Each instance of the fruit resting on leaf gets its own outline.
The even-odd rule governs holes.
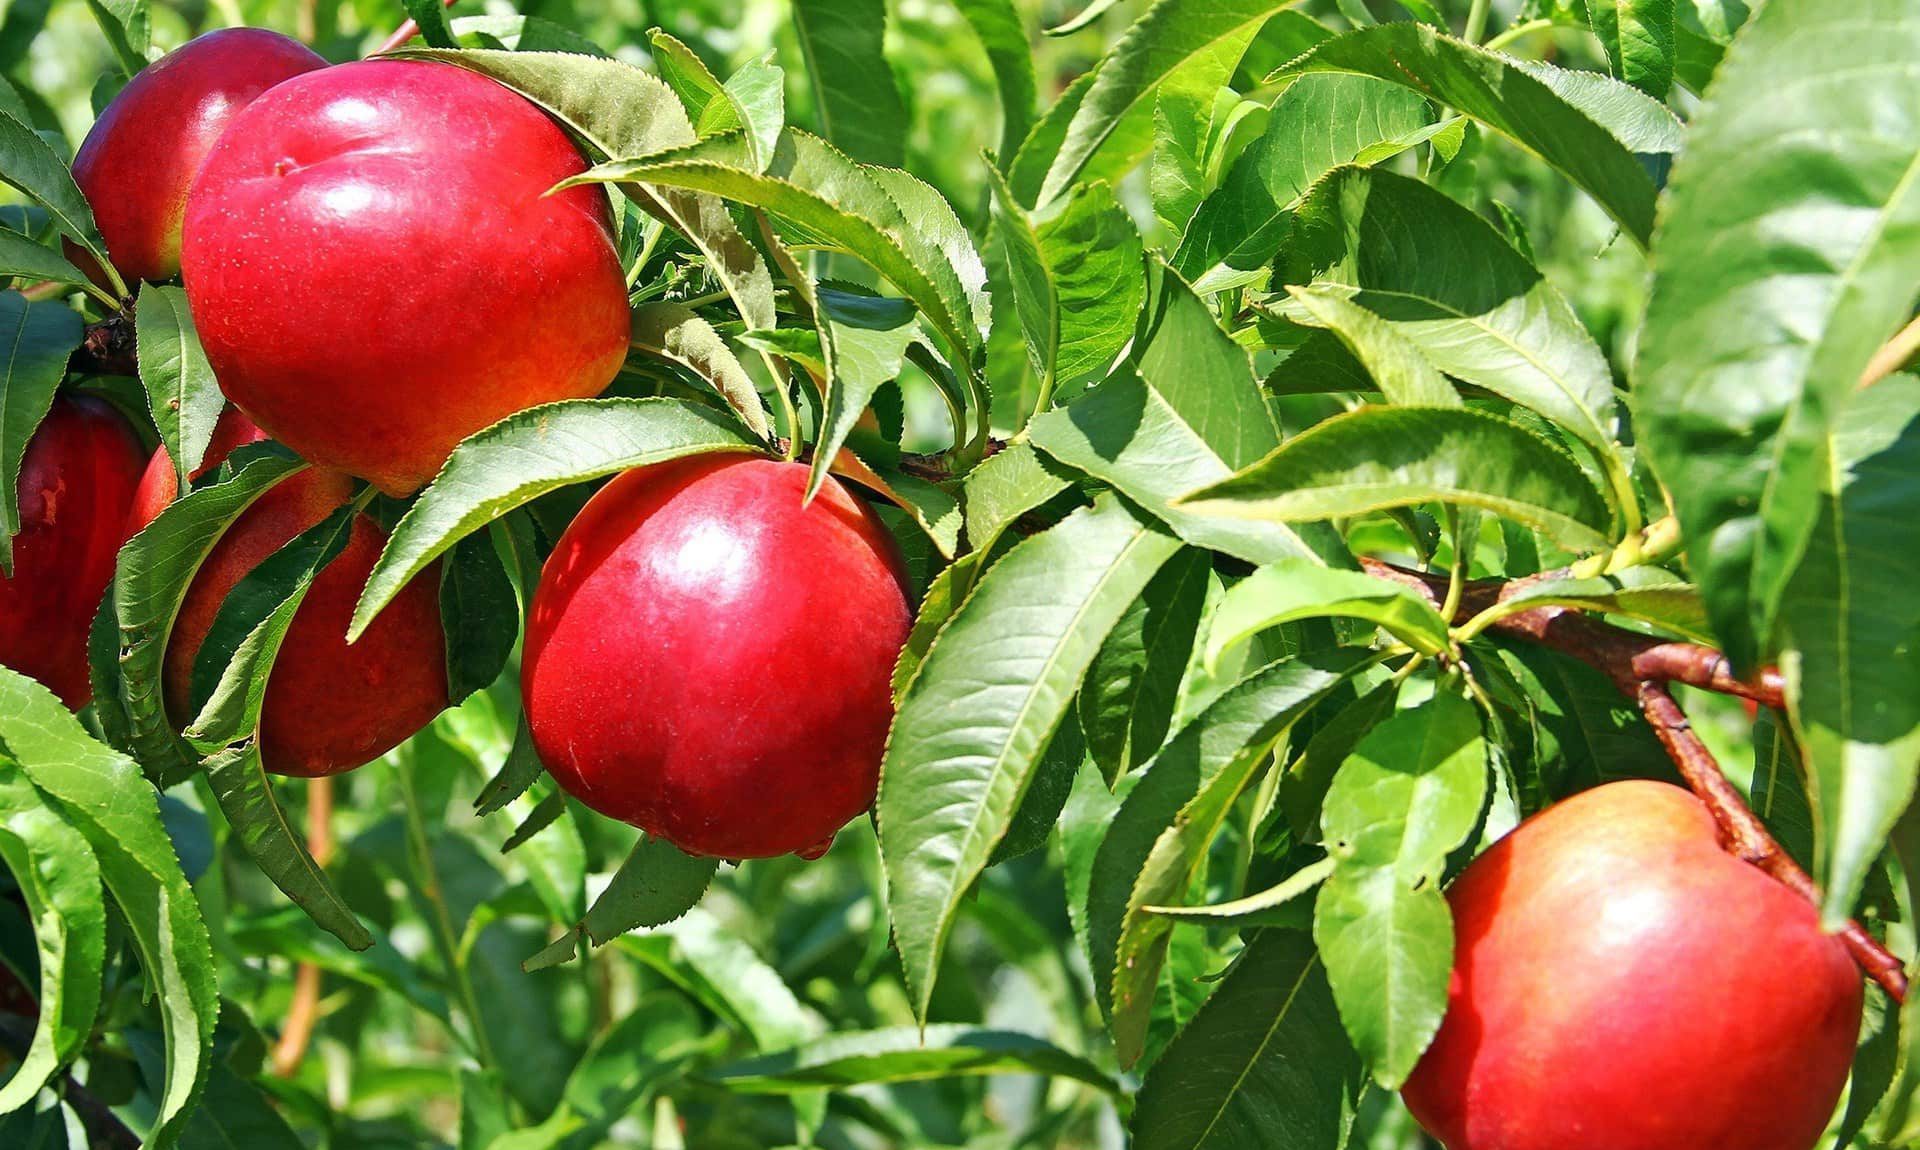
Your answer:
[[[1438,1036],[1404,1089],[1414,1117],[1453,1150],[1812,1150],[1846,1082],[1861,1019],[1863,979],[1841,943],[1820,931],[1814,908],[1797,893],[1721,848],[1713,818],[1695,797],[1668,784],[1637,781],[1610,784],[1568,800],[1529,821],[1474,862],[1448,892],[1456,929],[1456,964],[1448,1012]]]
[[[179,274],[182,224],[189,189],[206,157],[236,114],[264,91],[290,77],[324,67],[326,61],[304,45],[281,34],[260,29],[235,28],[216,31],[197,38],[142,70],[105,108],[75,155],[73,176],[90,203],[111,260],[130,285],[139,280],[168,280]]]
[[[288,630],[269,677],[261,721],[260,745],[265,768],[277,774],[316,777],[342,773],[380,756],[430,722],[448,704],[444,642],[438,606],[438,568],[430,568],[412,581],[351,647],[344,639],[356,600],[385,542],[385,534],[368,515],[357,515],[345,548],[315,579]],[[194,578],[175,623],[164,662],[163,687],[170,718],[181,727],[191,722],[194,662],[230,590],[274,551],[326,518],[352,496],[351,480],[339,473],[310,467],[278,483],[248,508],[218,542]],[[168,506],[178,493],[174,465],[164,446],[152,458],[134,503],[133,526],[144,526]],[[231,408],[221,416],[202,471],[219,465],[231,451],[266,435]]]
[[[18,483],[21,532],[14,538],[12,577],[0,576],[0,663],[34,678],[51,688],[70,709],[84,707],[91,697],[87,653],[87,632],[111,578],[142,464],[143,448],[127,421],[106,402],[91,397],[59,395],[26,447]]]
[[[873,512],[833,479],[803,507],[807,469],[800,464],[707,455],[628,472],[595,495],[565,532],[544,568],[527,629],[522,684],[527,717],[539,756],[563,787],[582,802],[698,855],[743,858],[823,851],[837,829],[871,805],[892,710],[889,679],[911,621],[897,545]]]
[[[247,107],[212,152],[188,200],[182,271],[194,320],[222,390],[258,424],[305,459],[368,479],[391,494],[411,493],[434,475],[458,441],[512,413],[541,403],[598,394],[625,359],[630,315],[605,192],[590,185],[547,196],[553,185],[585,168],[571,141],[538,108],[502,86],[451,64],[368,60],[333,67],[283,83]]]

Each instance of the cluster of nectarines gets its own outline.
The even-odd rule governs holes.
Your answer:
[[[205,353],[229,402],[199,470],[215,469],[239,446],[270,437],[312,462],[244,511],[201,566],[173,623],[162,687],[173,720],[188,723],[196,660],[227,594],[269,555],[353,499],[356,479],[405,497],[433,478],[457,442],[503,417],[543,403],[600,394],[627,354],[629,303],[605,194],[593,186],[546,194],[585,166],[578,148],[544,112],[503,86],[451,64],[379,60],[333,65],[275,33],[237,29],[202,37],[142,72],[104,112],[73,163],[116,268],[127,281],[182,279]],[[1530,821],[1473,863],[1450,891],[1459,937],[1449,1013],[1404,1094],[1416,1117],[1455,1150],[1808,1150],[1845,1082],[1863,1002],[1860,976],[1802,899],[1722,850],[1699,802],[1663,784],[1626,782],[1581,795]],[[596,493],[552,548],[527,619],[520,686],[534,746],[560,785],[585,804],[698,854],[734,858],[816,853],[872,802],[891,713],[890,674],[911,622],[900,556],[874,511],[835,481],[808,504],[802,465],[726,454],[629,471]],[[62,394],[25,450],[13,575],[0,583],[0,661],[40,679],[76,709],[89,701],[86,637],[122,544],[182,495],[165,448],[144,462],[134,429],[103,401]],[[344,639],[354,604],[386,537],[365,513],[303,602],[271,673],[259,739],[268,770],[319,777],[368,763],[416,731],[449,703],[436,571],[419,576],[352,646]]]
[[[606,194],[594,186],[547,193],[586,164],[570,137],[536,106],[496,82],[451,64],[379,60],[330,65],[301,44],[271,32],[240,28],[202,36],[140,73],[103,112],[73,164],[116,268],[128,282],[182,279],[204,352],[229,403],[197,474],[219,466],[237,446],[271,437],[313,464],[260,496],[225,532],[188,587],[164,655],[163,695],[174,722],[190,723],[196,660],[228,593],[267,557],[353,498],[356,478],[403,497],[430,481],[462,438],[539,403],[598,395],[626,358],[630,309]],[[868,507],[835,482],[808,505],[801,465],[727,455],[629,472],[601,491],[556,544],[529,619],[522,680],[531,733],[557,780],[584,803],[698,853],[744,858],[823,849],[839,826],[871,805],[891,706],[889,675],[910,623],[902,567],[892,539]],[[122,544],[182,494],[165,447],[143,466],[133,429],[104,402],[62,397],[32,442],[21,478],[24,520],[14,576],[0,585],[0,660],[43,679],[76,708],[89,699],[86,636]],[[258,740],[267,768],[286,775],[324,776],[356,767],[395,747],[449,703],[436,569],[421,574],[351,646],[345,639],[354,604],[386,540],[379,523],[359,513],[345,545],[308,590],[271,670]]]

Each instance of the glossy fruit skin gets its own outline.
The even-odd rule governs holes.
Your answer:
[[[90,202],[111,260],[128,284],[169,279],[180,273],[181,232],[188,191],[208,154],[239,110],[282,80],[324,67],[327,61],[297,41],[264,29],[230,28],[202,35],[140,71],[103,111],[73,159],[73,176]]]
[[[1713,819],[1696,797],[1662,782],[1612,783],[1572,798],[1533,818],[1474,862],[1448,892],[1456,927],[1456,964],[1446,1021],[1403,1093],[1415,1117],[1451,1150],[1809,1150],[1818,1142],[1848,1075],[1861,1018],[1863,979],[1840,942],[1820,932],[1814,908],[1795,892],[1720,848]]]
[[[522,694],[536,749],[558,782],[585,805],[665,839],[691,854],[737,859],[821,850],[839,828],[872,805],[892,707],[889,676],[912,623],[897,545],[873,512],[833,479],[803,508],[807,468],[763,459],[706,455],[628,472],[597,493],[568,528],[544,567],[524,644]]]
[[[144,451],[130,424],[109,404],[97,398],[59,394],[25,449],[18,487],[22,529],[14,539],[13,576],[0,576],[0,663],[45,683],[71,709],[83,708],[91,699],[86,635],[114,571],[115,556],[125,537],[123,529],[139,478]]]
[[[426,725],[448,705],[444,636],[439,615],[437,565],[412,581],[353,646],[344,640],[357,598],[385,542],[385,534],[367,514],[357,516],[346,546],[315,580],[289,628],[270,676],[262,716],[260,743],[265,769],[280,775],[318,777],[339,774],[377,758]],[[190,722],[193,663],[228,593],[246,574],[296,535],[318,524],[352,496],[352,482],[345,474],[314,468],[289,477],[260,497],[219,540],[194,579],[177,617],[163,666],[163,688],[170,717],[179,724]],[[173,462],[163,446],[151,459],[132,512],[132,524],[143,527],[170,504],[178,491]],[[267,436],[231,407],[222,415],[202,470],[217,466],[236,447]]]
[[[391,494],[407,494],[432,478],[458,440],[513,413],[545,402],[596,395],[611,381],[625,358],[630,323],[624,279],[612,237],[607,196],[596,186],[544,194],[586,165],[564,133],[533,105],[496,83],[451,64],[373,60],[336,66],[283,83],[244,110],[211,154],[188,200],[182,270],[194,320],[224,393],[272,436],[314,463],[366,478]]]

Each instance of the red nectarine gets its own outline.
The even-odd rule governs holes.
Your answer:
[[[458,440],[515,412],[544,402],[597,395],[617,374],[630,337],[626,287],[611,233],[607,195],[593,186],[545,195],[556,183],[583,170],[584,162],[564,132],[532,104],[497,83],[450,64],[374,60],[337,66],[283,83],[244,110],[213,151],[189,197],[183,253],[185,286],[197,328],[223,391],[259,425],[308,460],[370,480],[391,494],[406,494],[432,478]]]
[[[73,159],[73,176],[91,204],[111,261],[128,282],[169,279],[179,274],[182,224],[189,188],[210,150],[238,112],[261,93],[287,78],[326,66],[326,60],[295,40],[265,29],[231,28],[202,35],[143,69],[103,110]]]
[[[115,554],[125,538],[124,525],[140,474],[142,447],[126,420],[109,403],[92,397],[60,395],[25,449],[18,485],[22,529],[14,540],[13,577],[0,577],[0,662],[49,686],[70,708],[84,707],[91,698],[86,646],[89,627],[114,572]]]
[[[527,631],[521,686],[537,752],[561,785],[583,803],[699,855],[739,858],[822,851],[839,827],[871,805],[892,710],[889,679],[911,621],[896,544],[872,510],[831,479],[809,506],[802,503],[808,472],[803,465],[731,456],[703,456],[628,472],[597,493],[568,528],[544,568]]]
[[[1720,847],[1714,821],[1697,798],[1665,783],[1634,781],[1607,785],[1571,798],[1527,822],[1472,863],[1448,893],[1456,924],[1456,964],[1446,1021],[1403,1092],[1415,1117],[1452,1150],[1810,1150],[1816,1144],[1847,1079],[1861,1017],[1863,979],[1841,943],[1820,931],[1815,910],[1803,897]]]

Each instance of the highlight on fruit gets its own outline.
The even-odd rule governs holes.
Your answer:
[[[679,0],[669,5],[479,0],[25,0],[0,7],[0,1150],[1909,1150],[1920,1145],[1920,881],[1920,147],[1915,0]]]

